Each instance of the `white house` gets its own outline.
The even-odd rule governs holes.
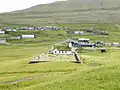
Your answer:
[[[13,32],[11,31],[15,32],[18,30],[15,29],[6,29],[6,31]]]
[[[45,26],[45,30],[53,30],[53,26]]]
[[[0,38],[0,44],[5,44],[6,42],[6,40],[1,40]]]
[[[28,30],[35,30],[35,28],[33,27],[28,27]]]
[[[0,36],[4,36],[5,35],[5,31],[0,31]]]
[[[0,34],[5,34],[5,31],[0,31]]]
[[[84,31],[75,31],[74,34],[79,35],[83,35],[84,33]]]
[[[89,43],[90,41],[90,39],[83,38],[79,38],[78,41],[80,42]]]
[[[36,38],[35,35],[22,35],[21,38]]]

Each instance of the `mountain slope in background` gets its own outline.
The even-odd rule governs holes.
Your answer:
[[[97,23],[95,22],[99,21],[99,23],[115,23],[115,22],[119,23],[120,21],[120,0],[69,0],[67,1],[60,1],[49,4],[42,5],[38,5],[24,10],[7,13],[4,13],[0,14],[0,24],[1,26],[5,24],[10,24],[10,25],[14,24],[18,24],[23,25],[21,24],[33,25],[37,25],[43,23],[55,23],[57,20],[60,23]]]

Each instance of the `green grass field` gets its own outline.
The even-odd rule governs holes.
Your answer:
[[[37,33],[38,37],[39,38],[32,39],[12,40],[9,41],[9,44],[5,45],[0,45],[0,90],[119,90],[120,88],[119,84],[120,80],[120,75],[119,77],[120,71],[120,50],[108,50],[108,52],[102,53],[100,51],[84,52],[80,53],[81,57],[84,58],[84,64],[79,64],[70,62],[62,61],[47,62],[35,64],[28,64],[30,60],[34,59],[37,56],[43,53],[48,52],[52,45],[56,43],[64,40],[68,38],[66,37],[73,38],[79,38],[84,36],[79,36],[69,35],[64,31],[45,31]],[[120,42],[119,38],[120,36],[120,30],[119,25],[99,25],[98,28],[102,27],[104,29],[110,32],[110,35],[105,37],[101,36],[87,36],[83,38],[89,38],[92,40],[100,40],[108,42]],[[32,77],[33,78],[16,84],[8,85],[7,84],[14,81],[26,78],[30,78]],[[67,24],[73,28],[81,26],[87,27],[91,27],[90,26],[89,24],[84,24],[80,25],[76,24]],[[29,32],[23,32],[27,34]],[[17,33],[14,33],[15,36]],[[24,33],[20,32],[19,33]],[[36,32],[31,32],[34,33]]]

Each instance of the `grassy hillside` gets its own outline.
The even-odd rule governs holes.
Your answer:
[[[98,19],[99,21],[99,23],[113,23],[115,22],[120,23],[119,19],[120,13],[120,9],[119,4],[120,6],[120,1],[118,0],[83,0],[70,0],[66,1],[62,1],[49,4],[43,5],[38,5],[24,10],[13,12],[0,14],[0,26],[7,25],[38,25],[42,23],[42,24],[47,23],[53,23],[53,25],[56,21],[56,20],[61,23],[96,23]]]

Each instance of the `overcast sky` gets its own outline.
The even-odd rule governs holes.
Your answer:
[[[0,0],[0,13],[4,12],[8,12],[18,10],[25,9],[26,8],[40,4],[53,3],[51,2],[60,1],[64,1],[62,0]]]

